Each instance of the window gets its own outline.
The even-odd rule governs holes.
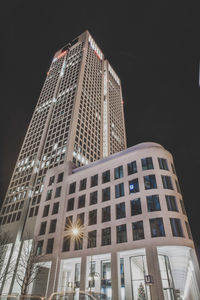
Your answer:
[[[43,213],[43,217],[49,216],[48,215],[49,211],[49,207],[51,206],[47,205],[44,207]]]
[[[141,159],[142,165],[142,170],[144,171],[145,170],[154,169],[152,158],[153,157],[146,157],[148,158]]]
[[[109,245],[111,245],[111,228],[109,227],[102,229],[102,243],[101,241],[102,246]]]
[[[136,198],[136,199],[131,200],[131,215],[134,216],[142,213],[141,206],[140,198]]]
[[[185,221],[186,228],[188,235],[189,239],[192,239],[192,235],[189,224],[187,224],[189,223]]]
[[[52,215],[55,214],[57,214],[59,209],[59,202],[55,202],[57,203],[54,203],[52,211]]]
[[[180,202],[183,214],[187,215],[186,214],[186,212],[183,200],[180,200]]]
[[[134,242],[135,240],[139,240],[144,239],[144,234],[143,221],[140,221],[132,223],[132,228],[133,238]]]
[[[85,206],[85,195],[81,195],[80,197],[79,195],[78,202],[78,208],[86,207]]]
[[[46,201],[51,200],[52,194],[52,190],[47,190]]]
[[[91,176],[91,187],[98,185],[98,174]]]
[[[102,191],[102,202],[110,200],[110,187],[108,187],[104,189]]]
[[[53,184],[55,179],[55,176],[51,176],[49,179],[49,186]]]
[[[75,193],[76,187],[76,182],[74,182],[70,184],[69,190],[69,194]]]
[[[159,211],[161,210],[160,204],[159,197],[158,195],[151,195],[146,197],[147,200],[147,204],[148,212]]]
[[[118,219],[126,217],[125,204],[125,202],[123,202],[116,205],[116,219]]]
[[[58,178],[57,183],[64,181],[63,180],[64,173],[63,172],[58,174]]]
[[[124,196],[124,183],[120,183],[120,184],[115,185],[115,198],[118,198]]]
[[[163,158],[158,158],[159,165],[160,169],[165,170],[169,170],[167,160]]]
[[[128,175],[130,175],[136,173],[137,173],[137,168],[136,161],[134,161],[127,164]]]
[[[167,206],[168,210],[171,211],[178,211],[177,204],[176,205],[176,200],[175,196],[167,195],[165,195]]]
[[[96,204],[97,202],[98,193],[99,192],[95,191],[91,193],[90,194],[90,205]]]
[[[61,186],[59,187],[57,187],[55,193],[55,198],[60,197],[61,193]]]
[[[170,218],[171,227],[173,236],[179,237],[183,237],[183,233],[180,219],[174,218]]]
[[[123,166],[120,166],[114,169],[114,179],[118,179],[123,177]]]
[[[175,181],[176,187],[178,193],[181,193],[181,191],[179,183],[176,179]]]
[[[34,216],[37,216],[39,208],[39,206],[36,206],[35,209]]]
[[[145,190],[152,189],[156,189],[157,187],[157,185],[155,175],[146,175],[148,176],[144,176],[144,182]]]
[[[81,239],[75,239],[75,245],[74,250],[81,250],[83,246],[83,238],[79,238]]]
[[[71,199],[68,199],[67,211],[70,211],[74,209],[74,198],[69,198]]]
[[[165,236],[165,232],[163,223],[163,219],[161,218],[155,218],[148,220],[150,221],[151,235],[153,237],[160,237]]]
[[[62,251],[65,252],[70,251],[70,238],[69,237],[65,237],[63,238],[63,242]]]
[[[79,225],[83,225],[84,223],[84,213],[81,213],[77,215],[77,221]]]
[[[120,243],[127,242],[127,235],[126,228],[126,224],[122,224],[124,225],[120,225],[116,227],[117,237],[117,243]]]
[[[130,181],[129,182],[129,194],[131,194],[139,192],[139,187],[138,178],[137,178],[135,179],[134,179]]]
[[[169,189],[173,190],[173,185],[172,184],[171,177],[170,176],[166,176],[162,175],[161,178],[162,178],[163,188],[165,189]]]
[[[47,222],[42,222],[40,228],[39,235],[41,235],[45,234],[46,230],[46,228]]]
[[[93,210],[89,212],[89,224],[87,225],[93,225],[97,223],[97,210]]]
[[[36,249],[36,256],[38,256],[42,254],[43,242],[45,241],[41,240],[39,241],[38,241]]]
[[[70,228],[72,224],[73,218],[73,216],[70,216],[66,217],[64,230],[66,230]]]
[[[105,183],[109,182],[110,180],[110,170],[108,170],[102,173],[102,184]]]
[[[102,208],[102,223],[105,222],[107,222],[111,220],[111,213],[110,206],[109,206]]]
[[[50,238],[52,239],[48,239],[47,243],[46,254],[51,254],[53,251],[54,238]]]
[[[56,230],[57,219],[52,219],[54,220],[51,220],[50,224],[49,233],[54,233]]]
[[[81,191],[86,189],[87,179],[88,178],[85,178],[80,181],[80,185],[79,190]]]
[[[173,163],[171,163],[172,172],[176,175],[176,172],[175,167]]]
[[[30,210],[29,215],[29,217],[32,217],[33,216],[34,208],[33,206]]]
[[[97,233],[95,229],[94,231],[88,232],[88,243],[87,247],[89,248],[93,248],[96,247],[96,237]]]

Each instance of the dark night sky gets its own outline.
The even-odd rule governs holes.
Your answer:
[[[199,213],[199,184],[200,162],[199,147],[200,143],[199,136],[200,121],[199,114],[200,89],[198,85],[200,49],[200,34],[199,1],[169,1],[165,0],[153,1],[136,0],[128,1],[106,1],[54,1],[48,0],[32,1],[6,0],[0,8],[0,33],[1,53],[0,57],[1,107],[0,139],[1,143],[0,186],[0,202],[4,196],[27,128],[29,123],[53,55],[57,50],[83,32],[88,29],[121,79],[123,91],[128,146],[147,141],[153,141],[161,144],[172,153],[177,171],[196,246],[200,254]]]

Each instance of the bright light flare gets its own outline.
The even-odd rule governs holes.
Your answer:
[[[73,224],[69,217],[67,220],[65,229],[66,235],[69,239],[79,241],[84,238],[84,232],[85,230],[83,225],[82,224],[81,220],[79,219],[74,223]]]

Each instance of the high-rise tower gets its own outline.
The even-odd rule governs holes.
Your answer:
[[[50,66],[47,76],[34,112],[26,135],[15,167],[1,212],[0,225],[6,224],[14,236],[20,232],[26,219],[37,215],[45,175],[48,169],[63,164],[64,161],[73,161],[74,165],[81,166],[122,150],[126,148],[126,143],[121,86],[120,80],[109,63],[105,60],[103,54],[87,30],[77,38],[58,51],[55,55]]]

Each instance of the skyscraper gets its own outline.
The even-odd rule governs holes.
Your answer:
[[[124,122],[121,84],[119,78],[89,33],[88,30],[62,48],[55,54],[51,64],[29,126],[6,194],[1,213],[0,224],[6,226],[7,230],[12,232],[13,237],[20,233],[27,219],[37,216],[45,174],[48,169],[62,164],[66,161],[73,161],[74,165],[78,167],[89,163],[122,150],[126,148],[126,139]],[[34,228],[32,219],[30,228]]]

